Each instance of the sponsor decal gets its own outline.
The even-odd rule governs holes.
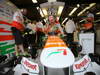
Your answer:
[[[39,73],[39,68],[38,64],[37,64],[33,62],[32,62],[26,58],[24,57],[23,56],[21,63],[28,72],[35,73]]]
[[[47,57],[47,58],[52,55],[61,53],[63,55],[67,55],[67,50],[65,49],[57,49],[57,51],[49,53]]]
[[[37,65],[33,65],[26,60],[22,63],[24,64],[28,67],[34,70],[36,70],[37,69]]]
[[[86,54],[83,58],[77,61],[73,64],[73,71],[76,72],[80,72],[86,70],[86,69],[89,65],[91,61],[90,57],[87,55]]]
[[[78,69],[80,69],[86,65],[89,61],[89,59],[83,59],[83,61],[78,64],[75,64],[75,68]]]

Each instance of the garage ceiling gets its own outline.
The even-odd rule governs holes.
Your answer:
[[[69,16],[69,13],[78,5],[76,4],[80,4],[80,6],[75,12],[72,16],[73,17],[74,17],[76,21],[78,21],[80,17],[84,16],[85,13],[80,16],[77,16],[78,13],[88,6],[89,6],[90,3],[95,3],[97,4],[95,6],[91,8],[91,10],[94,14],[96,19],[98,19],[100,16],[100,15],[98,15],[95,13],[100,12],[100,3],[96,3],[96,1],[97,0],[56,0],[60,2],[65,2],[65,4],[64,8],[60,17],[60,22],[62,22],[65,18]],[[28,11],[27,18],[29,18],[31,20],[43,20],[43,16],[42,18],[39,12],[36,8],[37,7],[41,6],[39,5],[48,1],[46,0],[36,0],[39,2],[37,3],[33,3],[32,0],[9,0],[12,2],[19,8],[26,8]]]

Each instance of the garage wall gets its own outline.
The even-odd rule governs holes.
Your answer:
[[[99,43],[100,43],[100,29],[98,29],[97,31],[96,29],[97,35],[97,37],[96,42]]]
[[[96,39],[96,43],[99,43],[100,45],[100,24],[97,24],[96,27],[96,31],[97,35]]]

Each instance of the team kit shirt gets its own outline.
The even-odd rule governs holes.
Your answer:
[[[37,22],[36,25],[36,31],[38,31],[42,32],[44,27],[42,23],[43,22]]]
[[[90,13],[86,16],[89,18],[90,16],[90,18],[94,18],[94,15],[91,13]]]
[[[13,19],[12,26],[18,28],[16,29],[23,30],[24,28],[24,24],[23,23],[24,21],[22,13],[20,11],[16,11],[13,16]]]
[[[31,29],[35,34],[36,31],[36,25],[32,23],[28,23],[26,27],[27,28]]]
[[[68,33],[73,33],[76,29],[76,27],[74,21],[70,20],[69,19],[65,26],[65,31]]]
[[[60,24],[56,24],[52,26],[50,25],[46,25],[44,28],[44,32],[47,33],[51,32],[55,32],[59,34],[60,32],[60,34],[64,34],[62,27],[61,28]]]
[[[87,20],[86,18],[87,22],[87,23],[84,24],[84,26],[87,30],[88,29],[92,28],[94,19],[94,15],[91,13],[90,12],[87,16]]]

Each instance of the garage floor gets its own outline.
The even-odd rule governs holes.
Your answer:
[[[97,44],[96,47],[96,54],[100,55],[100,44]]]

